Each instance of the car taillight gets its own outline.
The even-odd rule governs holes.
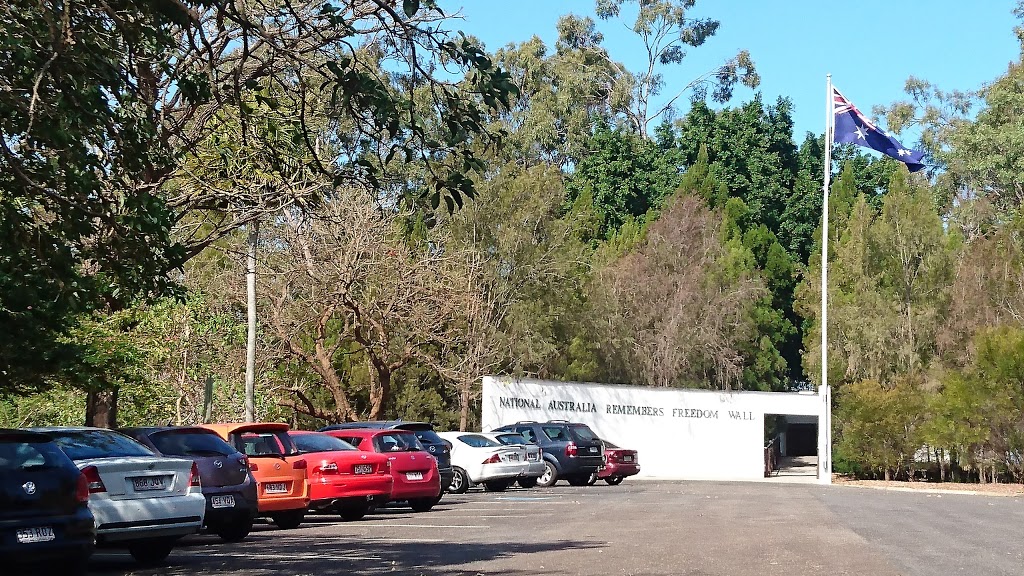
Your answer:
[[[194,461],[192,464],[190,476],[190,487],[201,487],[201,480],[197,464]]]
[[[259,469],[258,465],[254,462],[250,461],[248,463],[249,471],[252,472],[258,471]]]
[[[296,460],[293,464],[293,469],[298,470],[302,470],[307,469],[307,464],[306,460],[302,459],[298,459],[300,460]]]
[[[501,460],[499,455],[497,454],[494,454],[490,457],[481,463],[486,464],[500,463]]]
[[[569,443],[565,448],[565,455],[568,457],[576,457],[578,452],[577,446],[573,443]]]
[[[82,470],[82,476],[86,479],[88,491],[90,493],[97,493],[106,492],[105,486],[98,472],[98,469],[94,466],[88,466]]]
[[[248,471],[249,469],[249,463],[247,458],[246,457],[242,457],[238,459],[242,471]]]
[[[78,503],[87,503],[89,498],[90,492],[89,482],[84,473],[79,475],[76,486],[75,498]]]
[[[321,474],[337,474],[339,470],[337,463],[325,460],[321,462],[320,469]]]
[[[380,466],[378,472],[382,474],[391,474],[391,461],[387,460]]]

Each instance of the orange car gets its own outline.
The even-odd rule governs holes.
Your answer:
[[[258,509],[261,516],[267,516],[281,529],[295,529],[302,523],[306,510],[310,503],[306,460],[300,456],[294,444],[287,434],[289,426],[283,423],[233,423],[229,424],[208,424],[202,426],[213,431],[248,457],[250,469],[257,484]]]

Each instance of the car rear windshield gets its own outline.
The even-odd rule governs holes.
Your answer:
[[[14,471],[41,470],[53,468],[61,468],[71,465],[67,458],[56,445],[52,442],[15,436],[0,436],[0,471]]]
[[[588,442],[593,441],[598,441],[597,437],[589,427],[583,424],[574,424],[569,427],[576,440]]]
[[[344,451],[353,451],[357,449],[349,443],[330,435],[315,433],[299,434],[290,435],[297,448],[300,453]]]
[[[611,442],[607,440],[602,440],[606,448],[613,449],[619,449],[620,447]]]
[[[59,447],[73,460],[97,459],[123,457],[154,456],[151,450],[134,440],[117,432],[98,430],[75,431],[49,432]]]
[[[276,457],[287,456],[295,454],[294,445],[284,431],[271,431],[263,432],[251,431],[236,435],[235,443],[241,452],[250,457]]]
[[[466,434],[466,435],[457,436],[460,441],[472,447],[479,448],[499,447],[501,444],[485,436],[473,434]]]
[[[374,437],[374,446],[380,452],[415,451],[423,451],[423,446],[412,432],[396,432],[382,434]]]
[[[520,434],[501,434],[496,436],[497,440],[502,444],[507,445],[522,445],[529,444],[525,437]]]
[[[422,443],[428,445],[440,445],[445,443],[433,430],[414,430],[413,432]]]
[[[151,434],[150,439],[156,448],[164,455],[177,456],[228,456],[237,452],[233,447],[223,440],[215,432],[202,432],[194,430],[182,431],[169,430]]]

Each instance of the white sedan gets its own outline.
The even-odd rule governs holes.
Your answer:
[[[197,533],[202,526],[207,502],[202,493],[198,469],[192,460],[159,456],[131,438],[107,429],[78,427],[72,428],[37,428],[53,437],[57,445],[75,462],[88,483],[89,493],[88,506],[95,519],[98,546],[125,547],[138,562],[149,564],[161,562],[169,555],[177,539],[185,535]]]
[[[542,449],[538,446],[528,441],[525,437],[518,433],[514,432],[495,432],[481,434],[496,441],[503,445],[512,446],[522,446],[526,452],[526,460],[528,463],[528,468],[524,476],[519,478],[517,481],[522,488],[531,488],[536,486],[538,482],[538,478],[544,474],[546,468],[544,462]]]
[[[518,478],[526,476],[529,469],[529,464],[526,458],[526,448],[522,446],[505,446],[484,434],[468,432],[442,432],[437,434],[452,444],[451,455],[453,478],[449,489],[453,493],[463,493],[473,484],[483,484],[488,491],[502,491]]]

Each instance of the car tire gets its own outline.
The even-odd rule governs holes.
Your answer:
[[[598,478],[598,476],[596,472],[590,474],[587,481],[587,485],[589,486],[593,486],[597,482]]]
[[[576,487],[587,486],[589,482],[589,475],[574,475],[566,478],[570,485]]]
[[[528,477],[526,478],[522,478],[517,481],[518,485],[523,488],[533,488],[537,486],[538,482],[538,477]]]
[[[614,486],[621,484],[624,479],[624,476],[610,476],[612,477],[605,478],[605,482],[609,485]]]
[[[304,520],[305,510],[294,510],[290,511],[277,513],[270,516],[271,520],[280,529],[288,530],[298,528]]]
[[[362,519],[369,511],[369,507],[364,505],[365,506],[357,506],[340,508],[338,512],[343,521],[357,521]]]
[[[128,552],[139,564],[151,566],[164,562],[171,552],[174,546],[174,540],[148,540],[135,542],[128,545]]]
[[[507,480],[500,480],[498,481],[490,481],[484,483],[485,490],[489,492],[502,492],[508,489],[511,483]]]
[[[232,543],[236,543],[245,539],[251,531],[253,524],[253,519],[248,520],[236,523],[227,523],[216,526],[212,531],[225,542]]]
[[[463,469],[456,467],[453,470],[453,474],[452,481],[449,488],[449,492],[456,494],[463,494],[468,490],[470,482],[467,474]]]
[[[544,463],[545,467],[545,471],[537,480],[537,485],[543,487],[549,487],[554,485],[558,479],[558,473],[556,467],[551,462],[545,461]]]
[[[413,511],[418,513],[429,512],[439,500],[435,497],[433,498],[422,498],[409,500],[410,507]]]

